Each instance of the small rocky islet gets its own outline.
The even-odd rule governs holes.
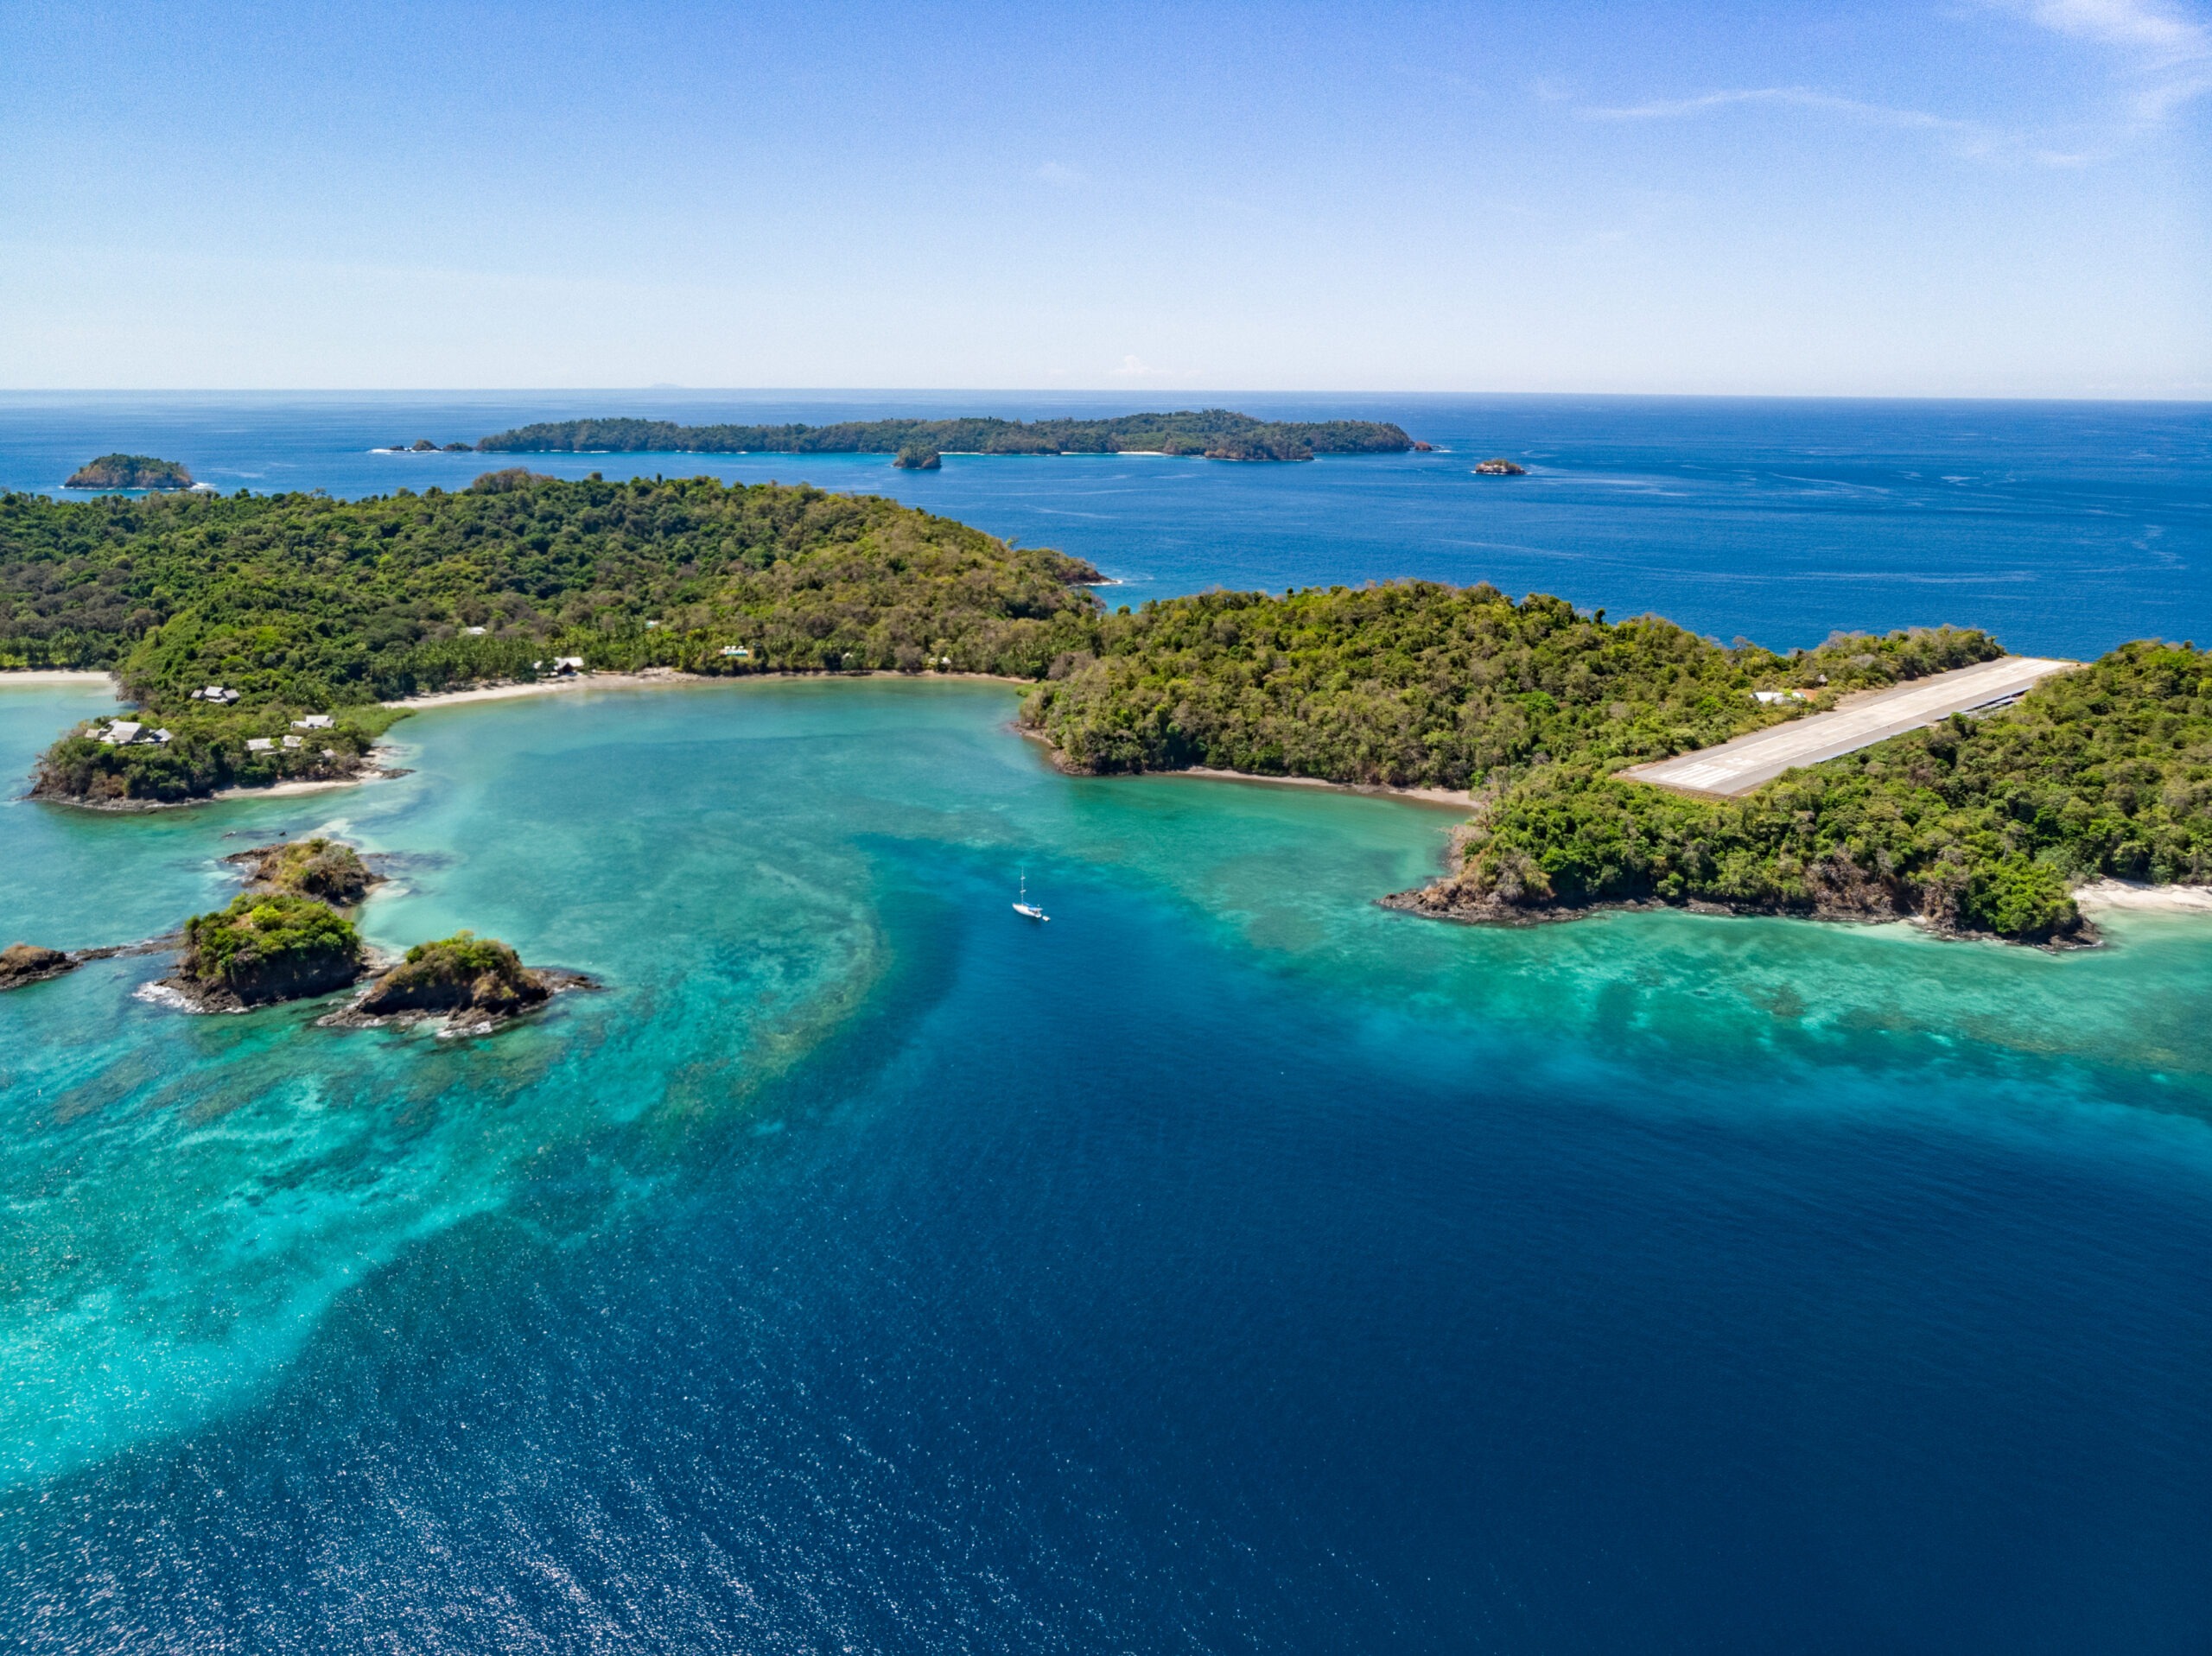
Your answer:
[[[172,1000],[197,1013],[234,1012],[324,996],[363,985],[350,1003],[315,1021],[331,1027],[377,1027],[443,1018],[445,1034],[486,1034],[537,1008],[563,991],[597,987],[585,974],[525,966],[510,945],[467,932],[412,946],[397,962],[376,961],[349,914],[384,879],[344,841],[317,836],[252,847],[224,860],[245,870],[248,886],[223,908],[190,917],[179,933],[137,946],[69,952],[20,942],[0,950],[0,992],[61,975],[88,959],[179,947],[177,966],[157,987]]]
[[[79,963],[79,959],[62,950],[18,942],[0,949],[0,992],[65,974]]]
[[[372,1027],[442,1016],[447,1033],[486,1033],[538,1007],[562,991],[597,987],[587,975],[556,968],[527,968],[510,945],[464,930],[450,937],[411,946],[399,963],[379,974],[350,1005],[317,1021],[334,1027]]]
[[[303,841],[277,842],[232,853],[223,860],[245,868],[250,885],[270,891],[287,891],[347,908],[359,904],[373,886],[385,882],[385,876],[370,869],[355,848],[341,841],[318,835]]]

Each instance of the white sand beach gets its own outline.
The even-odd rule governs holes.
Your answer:
[[[264,787],[233,787],[217,791],[208,797],[218,800],[264,799],[305,795],[353,787],[389,778],[391,772],[375,769],[348,777],[283,782]],[[179,803],[192,803],[197,801],[185,801]]]
[[[874,678],[923,682],[947,680],[979,680],[1030,687],[1033,682],[997,674],[944,671],[909,674],[890,669],[838,673],[774,670],[731,676],[690,674],[671,669],[650,669],[633,674],[611,672],[582,674],[555,679],[498,684],[385,701],[379,705],[392,708],[411,710],[556,693],[584,688],[614,689],[717,684],[734,685],[768,679],[793,679],[824,681]]]
[[[684,674],[671,669],[651,669],[637,674],[607,673],[582,674],[532,681],[487,685],[467,689],[441,692],[385,701],[380,705],[395,709],[418,709],[559,693],[583,688],[627,688],[715,682],[704,676]]]
[[[2109,879],[2092,882],[2075,889],[2073,894],[2078,905],[2085,910],[2100,909],[2212,915],[2212,886],[2178,884],[2155,885]]]
[[[111,676],[105,671],[67,669],[0,669],[0,688],[73,685],[108,685],[112,683]]]

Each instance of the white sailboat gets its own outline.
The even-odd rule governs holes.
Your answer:
[[[1026,872],[1021,877],[1020,896],[1013,906],[1015,911],[1026,918],[1039,923],[1049,922],[1050,917],[1039,906],[1032,904],[1027,899]]]

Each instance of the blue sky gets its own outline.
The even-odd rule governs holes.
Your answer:
[[[1835,8],[1736,5],[809,6],[80,6],[0,0],[0,387],[1107,387],[1185,402],[1198,389],[2212,397],[2212,14],[2183,0],[1989,0]]]

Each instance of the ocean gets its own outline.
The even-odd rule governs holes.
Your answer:
[[[2212,640],[2212,404],[1913,403],[1550,397],[1313,399],[1217,396],[1263,417],[1391,419],[1443,452],[1261,466],[1147,457],[947,457],[938,473],[899,473],[885,455],[421,455],[372,453],[394,442],[467,441],[533,421],[604,413],[743,423],[981,413],[1019,419],[1187,405],[1187,399],[955,393],[733,395],[621,392],[283,397],[0,393],[0,488],[52,492],[85,460],[120,448],[180,461],[222,490],[324,489],[339,497],[465,485],[488,467],[519,464],[559,476],[703,475],[881,493],[1020,541],[1080,555],[1124,585],[1107,595],[1128,603],[1220,586],[1249,590],[1414,577],[1554,594],[1616,617],[1655,612],[1726,643],[1742,636],[1777,649],[1816,644],[1831,632],[1944,624],[1984,626],[2021,653],[2094,656],[2132,638]],[[1517,459],[1529,477],[1478,478],[1471,466],[1495,454]]]
[[[2061,956],[1880,928],[1640,913],[1515,931],[1446,927],[1373,905],[1439,867],[1453,812],[1396,800],[1198,778],[1065,778],[1010,729],[1011,686],[866,680],[596,691],[421,712],[394,728],[409,775],[353,790],[120,818],[0,803],[0,937],[79,947],[150,936],[234,890],[221,856],[285,834],[342,833],[391,873],[364,923],[387,947],[470,927],[606,984],[490,1040],[315,1029],[306,1008],[194,1019],[137,996],[161,960],[117,957],[0,999],[0,1638],[23,1650],[839,1651],[2202,1652],[2212,1621],[2212,924],[2153,913],[2113,916],[2107,949]],[[2022,647],[2084,650],[2202,612],[2203,414],[2089,410],[2120,433],[2083,472],[2012,460],[1995,501],[1773,499],[1802,410],[1681,405],[1713,445],[1638,463],[1738,479],[1614,500],[1589,476],[1514,498],[1412,465],[949,460],[935,478],[747,459],[728,469],[893,492],[993,529],[1079,550],[1142,591],[1445,573],[1450,543],[1379,524],[1528,513],[1522,540],[1605,542],[1565,595],[1788,644],[1827,629],[1818,561],[1944,573],[1929,549],[1959,537],[1955,586],[1884,578],[1846,593],[1896,619],[1989,620],[1966,601],[2010,596]],[[1872,409],[1851,468],[1951,467],[1965,414]],[[108,703],[77,688],[0,687],[0,773],[20,777],[55,729]],[[288,416],[296,485],[350,492],[337,403]],[[1770,580],[1700,581],[1732,488],[1777,563]],[[2057,594],[2132,535],[2176,561],[2110,575],[2111,620]],[[79,410],[69,437],[168,454],[222,482],[188,421],[142,442]],[[2057,455],[2069,410],[2038,409],[2001,428]],[[478,434],[408,404],[376,439]],[[1529,404],[1522,430],[1567,434],[1573,409]],[[1635,447],[1614,409],[1579,447]],[[4,481],[47,465],[7,441]],[[1052,920],[1012,914],[1020,879]]]

